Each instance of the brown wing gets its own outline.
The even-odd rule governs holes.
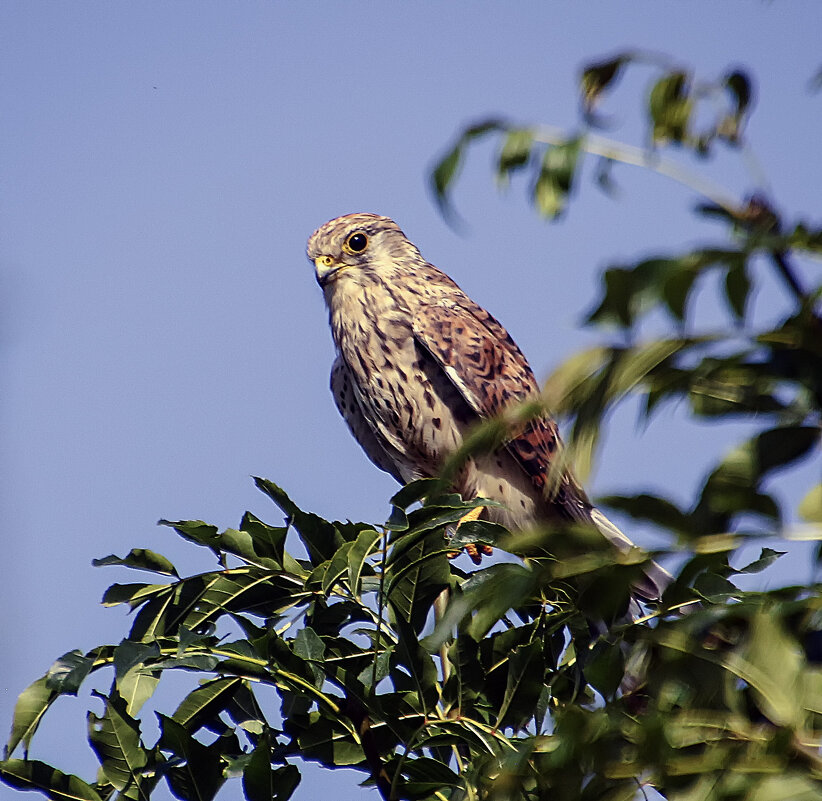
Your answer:
[[[461,304],[449,299],[424,305],[413,318],[413,331],[416,339],[435,359],[472,409],[482,418],[490,418],[519,403],[538,397],[538,386],[528,363],[505,329],[489,313],[466,298]],[[562,446],[555,423],[548,415],[531,421],[508,442],[507,447],[540,492],[544,491],[551,461]],[[590,521],[590,503],[570,472],[566,472],[548,499],[563,516],[578,520]]]

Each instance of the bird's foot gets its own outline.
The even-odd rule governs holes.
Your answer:
[[[479,565],[483,555],[490,556],[493,552],[492,546],[482,543],[467,543],[463,549],[469,556],[474,564]],[[466,522],[477,520],[484,510],[484,506],[479,506],[470,510],[457,522],[456,531]],[[457,557],[462,552],[457,550],[447,552],[448,558],[453,559]]]

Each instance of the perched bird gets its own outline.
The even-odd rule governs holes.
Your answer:
[[[526,401],[539,399],[539,388],[528,362],[502,325],[464,293],[453,280],[425,260],[392,219],[374,214],[360,213],[337,217],[316,230],[308,240],[307,255],[315,266],[316,278],[323,291],[337,354],[331,373],[331,387],[337,406],[353,434],[372,462],[402,483],[439,475],[448,457],[456,451],[479,420],[492,418]],[[454,478],[454,487],[464,498],[485,497],[503,505],[485,508],[487,518],[516,531],[551,521],[576,521],[595,525],[620,551],[632,548],[632,542],[592,504],[568,468],[547,485],[550,466],[563,447],[553,418],[544,415],[530,421],[496,452],[473,455]],[[644,600],[657,600],[670,578],[660,566],[650,564],[645,579],[633,589]]]

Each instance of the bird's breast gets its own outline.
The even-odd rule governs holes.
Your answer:
[[[391,292],[358,287],[358,291],[336,291],[329,306],[332,331],[337,348],[349,370],[364,416],[376,434],[405,455],[414,467],[414,476],[436,475],[449,454],[459,447],[471,416],[466,404],[437,362],[414,338],[412,313],[406,304],[397,301]]]

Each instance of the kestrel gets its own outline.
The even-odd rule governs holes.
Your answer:
[[[308,240],[307,255],[315,266],[316,278],[323,291],[337,354],[331,373],[331,387],[338,409],[371,461],[402,483],[439,475],[447,459],[459,448],[478,421],[499,415],[526,401],[540,400],[539,388],[528,362],[500,322],[466,295],[453,280],[424,259],[392,219],[374,214],[360,213],[339,217],[318,228]],[[568,468],[546,488],[550,465],[563,447],[554,420],[546,415],[533,420],[495,452],[471,456],[454,480],[455,488],[464,498],[485,497],[502,505],[486,507],[484,516],[515,531],[552,521],[576,521],[595,525],[620,551],[632,548],[632,542],[594,506]],[[651,563],[645,580],[634,589],[645,600],[657,600],[668,581],[668,573]]]

